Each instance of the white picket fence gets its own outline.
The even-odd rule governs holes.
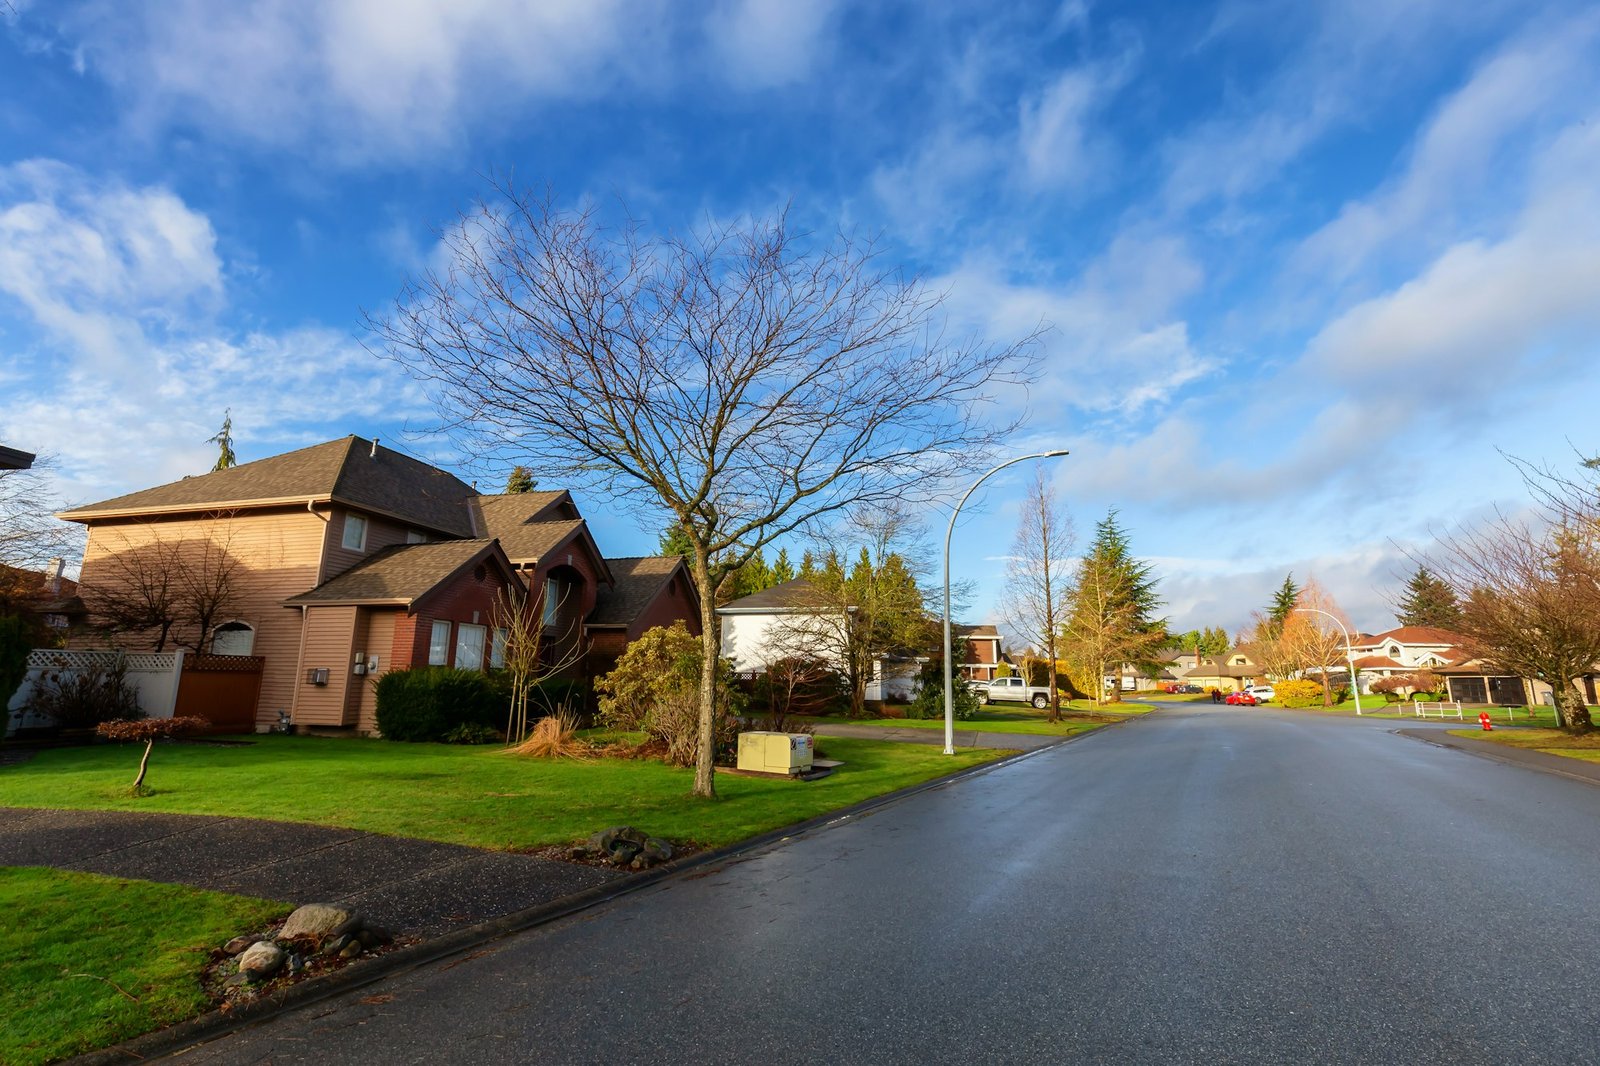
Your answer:
[[[184,651],[156,653],[134,653],[112,650],[33,649],[27,657],[27,673],[21,685],[6,703],[7,712],[5,735],[9,736],[20,729],[51,726],[50,720],[27,709],[28,700],[37,681],[47,674],[114,666],[120,658],[125,665],[127,682],[137,691],[140,707],[149,718],[168,718],[174,714],[184,656]]]
[[[1459,720],[1464,720],[1462,710],[1461,703],[1456,701],[1444,702],[1419,702],[1413,702],[1414,716],[1426,718],[1431,716],[1442,719],[1448,715],[1452,715]]]

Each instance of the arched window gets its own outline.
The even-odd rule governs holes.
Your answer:
[[[211,650],[214,655],[251,655],[253,651],[254,632],[253,627],[246,623],[238,621],[231,621],[221,625],[214,631]]]

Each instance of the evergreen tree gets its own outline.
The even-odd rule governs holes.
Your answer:
[[[1284,626],[1297,604],[1302,589],[1293,581],[1292,572],[1286,575],[1283,583],[1274,595],[1267,614],[1266,624],[1269,632],[1265,635],[1273,637],[1282,632]]]
[[[797,577],[809,579],[814,578],[817,572],[817,565],[813,552],[807,548],[803,554]]]
[[[1104,678],[1119,676],[1123,662],[1153,668],[1158,651],[1168,642],[1164,619],[1154,616],[1160,604],[1152,566],[1132,557],[1127,533],[1118,525],[1114,508],[1096,526],[1094,541],[1080,563],[1073,587],[1068,618],[1063,634],[1063,651],[1078,678],[1079,688],[1120,703],[1120,684],[1115,684],[1107,691]]]
[[[535,488],[537,483],[527,466],[517,465],[512,468],[503,491],[507,494],[518,494],[530,492]]]
[[[693,551],[693,546],[688,536],[679,525],[673,524],[666,527],[658,539],[658,552],[664,556],[677,555],[692,561]]]
[[[1450,585],[1430,572],[1426,567],[1420,566],[1407,582],[1405,594],[1398,604],[1397,619],[1401,626],[1421,626],[1453,630],[1460,626],[1462,612],[1456,593]]]
[[[779,552],[771,567],[772,584],[782,584],[795,579],[797,575],[795,568],[788,556],[786,548],[780,548]]]
[[[233,438],[231,434],[231,408],[225,410],[225,418],[221,429],[217,435],[208,439],[208,443],[215,443],[219,445],[219,456],[212,469],[213,472],[229,469],[237,464],[236,456],[233,447]]]

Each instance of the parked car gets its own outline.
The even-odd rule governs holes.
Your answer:
[[[1230,693],[1225,697],[1223,702],[1230,705],[1241,705],[1252,706],[1257,705],[1258,701],[1254,695],[1247,689]]]
[[[1049,689],[1045,686],[1028,686],[1021,677],[1009,677],[996,679],[975,689],[980,704],[987,704],[993,701],[1024,702],[1040,709],[1049,706]]]
[[[1255,699],[1259,703],[1263,703],[1268,702],[1275,698],[1275,691],[1272,685],[1253,685],[1247,687],[1245,691],[1249,692]]]

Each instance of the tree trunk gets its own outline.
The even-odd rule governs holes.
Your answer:
[[[1563,717],[1563,728],[1568,732],[1575,735],[1587,733],[1594,729],[1589,710],[1581,692],[1570,678],[1554,685],[1554,703],[1558,713]]]
[[[693,562],[694,579],[701,598],[702,660],[700,684],[699,732],[693,795],[709,798],[715,797],[714,775],[716,678],[720,657],[720,630],[716,614],[716,590],[712,582],[708,557],[703,547],[697,545]]]
[[[145,778],[148,764],[154,742],[154,738],[147,740],[146,748],[143,753],[136,777],[130,789],[130,793],[137,795],[141,788]]]

